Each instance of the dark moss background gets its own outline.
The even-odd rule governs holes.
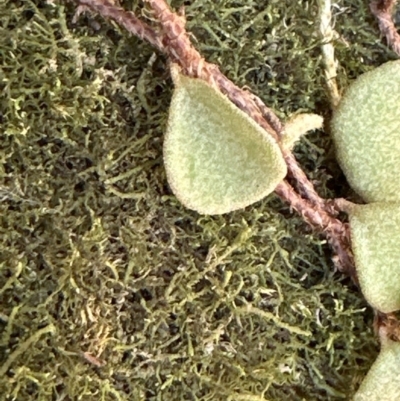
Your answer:
[[[0,401],[145,400],[281,401],[350,399],[377,354],[378,344],[372,333],[372,313],[356,288],[333,268],[329,247],[273,195],[244,210],[217,217],[201,216],[182,207],[168,189],[162,162],[162,140],[172,88],[164,57],[142,42],[99,17],[86,15],[73,24],[74,5],[56,1],[4,0],[0,2],[0,296]],[[172,2],[177,7],[185,3],[188,23],[196,47],[239,85],[247,85],[284,118],[296,111],[319,112],[329,121],[330,108],[324,82],[317,32],[317,1],[192,0]],[[365,0],[336,1],[335,26],[341,37],[334,45],[341,64],[339,80],[343,89],[352,78],[394,57],[383,43]],[[329,133],[317,132],[303,139],[295,153],[323,196],[352,196],[334,159]],[[124,1],[123,5],[141,14],[139,2]]]

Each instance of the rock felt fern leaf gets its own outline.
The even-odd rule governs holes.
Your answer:
[[[398,116],[398,111],[400,107],[400,60],[386,63],[378,68],[362,75],[350,85],[335,112],[332,122],[332,130],[337,150],[338,159],[351,186],[368,202],[400,201],[400,178],[398,162],[400,155],[400,120]]]
[[[357,272],[362,292],[367,300],[373,307],[382,312],[389,313],[400,309],[400,249],[399,245],[400,239],[400,203],[373,203],[366,205],[355,205],[350,214],[350,223],[352,243]]]
[[[280,147],[274,139],[216,89],[201,80],[184,76],[174,71],[175,88],[169,114],[168,126],[164,144],[164,161],[169,184],[176,197],[187,207],[203,214],[221,214],[245,207],[261,199],[273,191],[286,174],[286,165]]]

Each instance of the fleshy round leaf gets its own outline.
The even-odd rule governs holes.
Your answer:
[[[379,355],[361,385],[353,400],[354,401],[400,401],[400,343],[387,340],[382,344],[382,348]]]
[[[204,214],[221,214],[245,207],[261,199],[273,191],[286,174],[286,165],[280,149],[275,140],[217,90],[201,80],[175,74],[174,78],[176,86],[171,104],[167,131],[164,144],[164,161],[169,184],[176,197],[187,207]]]
[[[332,123],[332,131],[336,145],[339,162],[351,186],[368,202],[381,201],[400,201],[400,178],[398,161],[400,160],[400,120],[399,116],[400,104],[400,61],[393,61],[385,64],[359,77],[348,89],[335,112]]]
[[[400,204],[388,203],[372,203],[367,205],[357,205],[350,211],[350,223],[352,244],[357,272],[361,289],[367,301],[378,310],[387,313],[400,310]]]

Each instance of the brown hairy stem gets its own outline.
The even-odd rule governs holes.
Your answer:
[[[270,108],[266,106],[260,98],[254,94],[251,94],[251,96],[254,101],[259,109],[261,113],[264,118],[265,119],[270,122],[271,127],[276,131],[279,137],[283,136],[284,127],[282,123],[278,117],[276,115]]]
[[[301,194],[303,196],[310,201],[311,205],[325,211],[336,215],[337,211],[327,202],[318,195],[313,185],[309,180],[304,172],[299,166],[296,161],[294,155],[288,151],[284,152],[285,161],[288,167],[288,172],[295,181],[299,191]]]
[[[381,33],[386,37],[388,44],[396,54],[400,55],[400,36],[397,31],[392,18],[392,12],[396,4],[396,0],[379,0],[377,1],[371,1],[370,5],[370,9],[377,19]]]
[[[143,22],[134,15],[134,13],[126,11],[120,7],[116,6],[112,0],[75,0],[80,5],[86,7],[95,12],[101,15],[105,18],[111,19],[118,23],[119,25],[124,27],[127,31],[143,40],[145,40],[161,51],[165,51],[162,42],[162,36],[154,30],[147,24]]]
[[[303,217],[306,222],[315,229],[324,233],[336,255],[334,259],[336,265],[340,271],[349,275],[356,284],[358,281],[354,266],[353,256],[351,250],[351,246],[350,233],[348,225],[335,218],[323,209],[319,208],[297,194],[293,188],[285,181],[279,184],[275,190],[276,194],[282,199],[289,203],[294,210]]]

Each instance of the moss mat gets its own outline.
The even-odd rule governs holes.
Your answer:
[[[182,207],[168,189],[162,159],[162,143],[172,86],[164,57],[145,44],[97,16],[86,15],[73,22],[74,5],[50,0],[3,0],[0,4],[0,287],[0,401],[99,401],[174,400],[250,401],[333,400],[350,399],[377,354],[378,346],[372,332],[372,313],[358,291],[348,279],[334,272],[329,246],[273,195],[244,210],[217,217],[201,216]],[[330,110],[323,75],[320,46],[317,31],[317,1],[192,0],[171,2],[176,7],[186,3],[186,14],[196,47],[239,85],[248,85],[283,118],[296,111],[318,112],[329,119]],[[340,81],[342,87],[355,76],[395,57],[380,40],[378,29],[364,0],[336,1],[336,28],[342,37],[334,44],[341,64]],[[296,148],[296,156],[323,196],[352,196],[333,157],[331,142],[326,133],[318,132],[306,137]],[[142,3],[125,1],[124,7],[138,11]]]

